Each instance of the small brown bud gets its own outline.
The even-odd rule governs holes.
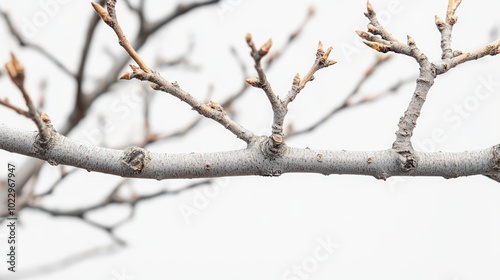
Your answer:
[[[357,35],[363,39],[367,39],[371,36],[366,32],[358,30],[356,30]]]
[[[221,112],[223,111],[223,107],[219,104],[213,101],[209,101],[208,106],[213,109],[218,111]]]
[[[251,86],[259,88],[261,87],[261,82],[259,78],[255,77],[256,78],[250,78],[246,80],[246,83],[250,85]]]
[[[320,40],[318,43],[317,51],[319,52],[323,52],[324,51],[322,42]]]
[[[407,42],[409,46],[414,46],[416,45],[415,41],[411,36],[407,35]]]
[[[391,49],[385,45],[379,43],[368,41],[363,41],[364,44],[377,51],[385,53],[389,51]]]
[[[369,14],[373,14],[374,13],[374,9],[371,3],[369,2],[371,1],[367,1],[367,10]]]
[[[378,34],[378,29],[374,26],[372,24],[368,24],[367,27],[368,32],[374,34]]]
[[[266,55],[269,51],[272,45],[272,39],[270,39],[266,41],[259,50],[258,53],[261,57]]]
[[[129,72],[125,72],[118,78],[121,80],[131,80],[132,78],[132,74]]]
[[[278,134],[272,134],[271,136],[273,141],[277,144],[282,144],[283,142],[283,136],[282,136]]]
[[[325,67],[331,66],[337,63],[337,61],[333,60],[327,60],[326,63]]]
[[[333,48],[331,47],[329,47],[325,52],[323,56],[324,59],[327,59],[331,52]]]
[[[24,66],[22,64],[17,58],[14,53],[11,52],[11,60],[5,64],[5,70],[6,68],[8,74],[11,79],[18,87],[22,87],[24,83],[25,74],[24,70]]]
[[[245,37],[246,42],[249,44],[251,41],[252,43],[252,35],[249,33],[247,33]]]
[[[47,123],[50,122],[50,118],[49,117],[45,112],[41,112],[40,115],[41,118],[43,122]]]
[[[103,21],[108,22],[110,21],[110,18],[108,12],[100,5],[96,3],[92,2],[91,3],[91,4],[95,11],[96,11]]]
[[[299,86],[300,82],[300,77],[298,72],[294,77],[293,82],[293,86]]]
[[[435,19],[435,23],[438,28],[439,31],[440,29],[440,31],[444,28],[444,24],[445,24],[443,20],[439,17],[436,14]]]

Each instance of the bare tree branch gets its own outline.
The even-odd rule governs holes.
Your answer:
[[[396,133],[396,140],[393,144],[393,148],[401,155],[400,159],[402,169],[409,172],[417,168],[418,160],[415,156],[411,142],[411,138],[428,93],[434,82],[435,77],[464,62],[479,58],[488,55],[495,55],[500,53],[500,40],[495,41],[485,47],[471,53],[462,54],[458,51],[452,53],[451,46],[451,33],[452,27],[458,18],[454,15],[461,1],[457,0],[449,0],[446,23],[436,17],[436,24],[442,35],[442,40],[441,44],[444,58],[440,61],[432,63],[422,51],[417,47],[413,38],[407,35],[407,44],[401,43],[388,32],[378,21],[372,5],[368,1],[365,15],[370,21],[367,27],[369,32],[357,31],[358,35],[363,38],[365,44],[379,52],[386,52],[390,51],[406,55],[414,58],[420,66],[419,70],[420,74],[416,82],[416,87],[409,105],[403,116],[400,120],[398,124],[399,129]]]
[[[319,42],[316,55],[316,59],[312,67],[302,80],[297,73],[292,81],[292,88],[283,101],[274,93],[261,65],[261,60],[269,51],[273,41],[268,40],[261,48],[257,49],[250,34],[247,34],[246,39],[247,43],[251,50],[250,54],[255,62],[254,66],[259,76],[245,81],[253,87],[260,88],[265,92],[271,104],[273,115],[272,134],[269,138],[269,145],[267,145],[267,153],[272,157],[283,153],[284,137],[284,121],[288,111],[288,104],[293,101],[298,94],[305,86],[308,82],[314,80],[314,74],[319,70],[330,66],[336,63],[334,60],[329,59],[329,55],[332,49],[331,47],[325,51],[321,42]]]
[[[227,176],[245,176],[249,175],[276,176],[286,173],[298,172],[307,173],[369,175],[381,179],[385,179],[392,176],[439,176],[447,178],[475,175],[496,175],[500,169],[500,146],[480,150],[455,153],[438,152],[434,153],[415,152],[414,156],[419,159],[418,168],[408,171],[403,169],[398,159],[400,154],[393,150],[371,151],[338,151],[303,149],[284,146],[284,157],[269,158],[262,150],[269,138],[263,136],[250,143],[246,149],[231,151],[211,153],[170,154],[152,153],[136,146],[123,151],[97,147],[67,138],[57,133],[56,144],[46,155],[34,154],[31,149],[37,133],[19,130],[5,125],[0,125],[0,133],[6,137],[0,138],[0,149],[46,160],[50,158],[53,162],[98,172],[133,178],[169,179],[178,178],[209,178]]]

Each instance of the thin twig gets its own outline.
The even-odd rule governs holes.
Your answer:
[[[272,45],[272,40],[270,39],[265,42],[258,50],[249,32],[246,36],[246,41],[251,50],[250,54],[254,61],[254,67],[258,75],[258,78],[248,79],[246,81],[248,84],[254,87],[260,88],[264,91],[270,102],[274,112],[279,111],[281,106],[281,102],[278,96],[274,93],[272,88],[268,80],[264,70],[261,64],[261,61],[264,56],[267,55]]]
[[[280,59],[299,37],[302,34],[305,27],[311,20],[315,13],[315,9],[311,6],[308,10],[304,19],[295,30],[288,35],[288,39],[286,43],[279,49],[269,53],[266,57],[267,57],[266,63],[262,68],[267,71],[271,69],[276,63]],[[224,108],[228,108],[230,106],[239,98],[250,88],[248,82],[243,82],[240,88],[225,101],[221,104]],[[243,77],[248,77],[247,69],[246,64],[237,54],[235,48],[229,49],[237,61],[240,67]]]
[[[91,3],[93,7],[99,15],[104,22],[114,30],[119,40],[119,44],[126,50],[129,55],[138,65],[140,69],[147,73],[151,73],[151,70],[141,58],[137,53],[128,40],[125,35],[118,21],[115,8],[116,0],[106,0],[106,11],[102,6],[98,4],[93,2]]]
[[[307,74],[301,79],[298,72],[294,78],[292,87],[286,97],[284,101],[284,105],[286,106],[296,98],[296,97],[305,86],[309,82],[313,80],[316,72],[321,69],[333,65],[337,62],[328,58],[332,50],[332,47],[330,47],[325,51],[320,40],[317,50],[316,59],[313,65]]]
[[[124,80],[137,79],[152,82],[151,87],[155,90],[163,91],[176,97],[189,105],[200,114],[206,117],[214,120],[225,127],[239,138],[249,143],[253,140],[253,133],[232,120],[223,109],[220,105],[215,102],[211,101],[207,104],[202,103],[189,93],[181,89],[177,82],[172,83],[166,80],[155,71],[151,70],[140,57],[126,38],[117,20],[115,8],[116,0],[107,0],[107,11],[99,5],[95,3],[92,4],[94,8],[101,17],[115,32],[119,40],[120,44],[134,60],[139,66],[130,65],[132,72],[126,72],[119,78]]]
[[[134,195],[129,198],[123,198],[119,196],[119,191],[130,179],[123,179],[113,189],[108,196],[99,203],[79,209],[73,210],[59,210],[51,209],[38,205],[28,204],[24,207],[41,211],[57,217],[70,217],[77,218],[90,225],[108,233],[113,241],[120,245],[124,245],[125,241],[121,239],[114,234],[115,229],[131,219],[135,210],[135,206],[140,202],[167,195],[176,195],[184,191],[212,183],[212,180],[204,180],[190,184],[182,188],[174,190],[169,190],[165,189],[148,195]],[[117,222],[110,226],[106,226],[93,221],[86,217],[87,213],[101,209],[110,205],[130,205],[132,213],[122,220]]]
[[[38,129],[40,137],[40,144],[48,144],[52,137],[52,131],[53,133],[52,125],[49,118],[45,113],[39,114],[33,103],[31,98],[26,89],[24,85],[25,77],[25,70],[22,64],[12,52],[11,54],[11,60],[5,64],[5,68],[12,82],[14,83],[21,93],[25,101],[26,106],[28,107],[28,111],[23,110],[4,101],[0,103],[1,104],[29,118],[34,122]]]

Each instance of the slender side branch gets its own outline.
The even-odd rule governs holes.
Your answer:
[[[0,105],[2,105],[14,111],[19,114],[24,116],[28,118],[31,118],[31,116],[29,112],[21,108],[10,103],[10,101],[6,98],[4,99],[0,99]]]
[[[37,127],[39,132],[37,141],[34,144],[33,149],[38,153],[45,153],[54,144],[53,141],[54,130],[48,115],[44,113],[39,114],[34,105],[24,85],[25,75],[25,70],[22,64],[12,52],[11,55],[11,60],[5,64],[5,68],[11,80],[16,86],[22,94],[29,111],[27,111],[10,104],[7,100],[0,102],[3,105],[31,119]]]
[[[458,17],[454,15],[456,10],[461,3],[461,0],[449,0],[448,6],[447,10],[446,21],[444,21],[436,15],[435,18],[435,23],[437,27],[441,34],[441,44],[442,54],[441,59],[448,59],[453,57],[453,52],[451,44],[452,40],[452,32],[454,24],[458,21]]]
[[[414,156],[414,151],[410,141],[419,116],[428,93],[434,82],[435,77],[462,63],[480,58],[487,55],[495,55],[500,53],[500,40],[495,41],[485,47],[469,53],[463,53],[459,51],[453,51],[451,47],[451,38],[453,25],[457,22],[458,18],[455,14],[456,10],[460,4],[462,0],[449,0],[446,19],[445,22],[437,16],[435,21],[438,28],[441,33],[441,40],[442,56],[441,60],[433,63],[430,62],[426,55],[422,53],[416,45],[414,40],[408,35],[407,44],[403,44],[396,40],[378,21],[372,6],[368,1],[366,17],[371,21],[368,25],[368,32],[357,31],[358,35],[365,40],[365,44],[374,49],[380,52],[386,52],[390,51],[407,55],[414,58],[418,63],[420,67],[420,73],[416,83],[416,87],[408,108],[398,123],[398,130],[396,133],[396,140],[393,144],[393,148],[401,155],[401,166],[403,170],[410,171],[416,169],[418,162],[418,158]]]
[[[441,61],[433,63],[436,70],[437,75],[442,74],[459,65],[466,62],[479,59],[487,55],[494,56],[500,53],[500,39],[499,39],[481,48],[474,51],[463,53],[460,51],[454,51],[453,57],[445,59]]]
[[[293,80],[291,89],[288,93],[284,100],[281,100],[278,95],[274,94],[264,72],[260,62],[263,56],[267,54],[271,45],[271,40],[269,40],[257,51],[251,35],[247,33],[246,40],[251,50],[250,54],[255,62],[254,66],[258,74],[258,78],[247,79],[246,82],[251,86],[263,89],[267,96],[271,104],[274,116],[272,127],[272,134],[269,139],[266,152],[270,157],[282,156],[284,145],[284,121],[288,111],[288,104],[293,101],[306,84],[314,79],[314,74],[319,70],[331,66],[337,62],[328,58],[333,48],[330,47],[325,51],[321,42],[319,42],[316,55],[316,59],[313,65],[305,77],[301,79],[297,73]]]
[[[115,230],[122,225],[131,220],[136,210],[136,206],[141,202],[163,196],[178,194],[186,190],[206,185],[211,184],[213,180],[205,180],[192,183],[180,189],[174,190],[163,189],[151,194],[143,195],[133,195],[129,197],[125,197],[119,194],[119,191],[129,179],[120,181],[110,193],[101,202],[85,207],[79,209],[69,210],[50,209],[35,203],[23,206],[24,208],[28,208],[44,212],[56,217],[71,217],[79,219],[88,224],[104,231],[110,235],[111,239],[120,245],[124,245],[125,241],[116,236]],[[87,217],[88,213],[99,210],[110,205],[128,205],[130,208],[130,214],[126,217],[116,222],[112,225],[105,225],[98,223]]]
[[[106,0],[107,4],[107,11],[101,6],[92,2],[93,7],[103,20],[107,24],[114,30],[118,37],[121,45],[127,52],[130,56],[139,66],[130,65],[132,72],[126,72],[119,77],[126,80],[135,79],[152,82],[151,87],[155,90],[163,91],[172,95],[191,106],[193,110],[206,117],[215,120],[238,137],[248,143],[252,141],[253,137],[253,133],[232,120],[218,103],[211,101],[207,104],[203,103],[184,90],[182,90],[177,82],[172,83],[166,80],[157,72],[150,69],[140,57],[129,42],[121,29],[116,16],[116,12],[115,8],[116,0]]]
[[[288,35],[288,39],[284,46],[280,47],[282,48],[273,52],[272,52],[266,56],[267,58],[265,66],[262,68],[265,70],[269,70],[284,54],[298,37],[301,35],[306,25],[313,17],[315,13],[315,9],[312,5],[308,10],[306,16],[300,25],[292,32]],[[249,87],[249,84],[245,81],[240,89],[236,93],[231,95],[222,105],[225,108],[229,107],[233,102],[244,94]],[[247,76],[246,66],[244,62],[237,55],[234,48],[231,48],[231,52],[236,58],[245,77]]]
[[[393,144],[393,149],[397,150],[401,155],[401,166],[403,170],[409,171],[415,169],[417,165],[417,160],[413,156],[414,151],[411,142],[411,138],[419,116],[427,95],[434,82],[436,74],[433,66],[427,57],[417,46],[413,38],[407,35],[407,43],[403,44],[393,37],[378,21],[372,5],[368,1],[367,6],[367,13],[364,15],[371,21],[368,25],[368,32],[356,31],[359,36],[364,39],[364,43],[368,46],[380,52],[386,52],[390,51],[406,55],[414,58],[420,66],[420,71],[419,76],[416,82],[416,87],[413,96],[407,109],[398,124],[398,130],[396,133],[396,140]]]
[[[271,157],[282,156],[284,146],[284,135],[283,130],[284,120],[287,114],[288,110],[282,100],[273,91],[261,64],[261,60],[269,51],[272,44],[271,38],[264,43],[260,49],[257,49],[250,33],[248,33],[245,38],[247,43],[250,48],[250,54],[254,61],[254,67],[257,72],[258,77],[246,80],[247,83],[253,87],[260,88],[266,93],[271,105],[273,113],[272,133],[265,146],[264,152]]]
[[[246,82],[253,87],[260,88],[264,91],[270,102],[273,110],[275,113],[282,110],[281,101],[278,95],[274,93],[263,68],[261,64],[261,61],[264,56],[267,55],[272,45],[272,40],[270,39],[265,42],[261,47],[262,48],[257,49],[250,33],[248,33],[245,38],[247,43],[251,50],[250,54],[254,61],[254,66],[258,76],[257,78],[247,79]]]
[[[141,69],[147,73],[151,73],[151,70],[140,57],[130,43],[123,32],[117,18],[115,8],[116,0],[106,0],[107,11],[102,6],[98,4],[93,2],[91,3],[93,7],[99,15],[104,22],[113,29],[117,36],[119,40],[119,44],[124,48],[132,59],[138,64]]]
[[[145,81],[152,82],[151,87],[155,90],[163,91],[172,95],[191,106],[193,110],[206,117],[215,120],[238,137],[248,143],[250,143],[254,137],[253,133],[234,121],[229,116],[219,104],[213,101],[206,104],[197,99],[187,92],[180,88],[179,84],[176,82],[170,83],[162,77],[155,70],[150,73],[147,73],[136,67],[131,65],[132,72],[125,73],[119,78],[128,80],[133,78]]]

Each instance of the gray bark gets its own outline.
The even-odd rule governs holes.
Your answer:
[[[317,150],[306,148],[296,148],[285,146],[281,155],[270,157],[266,151],[271,141],[266,137],[254,137],[246,149],[211,153],[185,153],[181,154],[153,153],[138,147],[132,147],[125,150],[117,150],[94,146],[67,138],[55,132],[54,142],[50,149],[42,152],[36,148],[37,132],[26,131],[0,124],[0,149],[42,159],[53,165],[61,164],[73,166],[87,170],[126,177],[155,179],[188,178],[201,178],[256,175],[265,176],[277,176],[287,173],[317,173],[326,175],[337,174],[370,175],[380,179],[385,179],[392,176],[439,176],[447,178],[475,175],[483,175],[498,176],[500,168],[500,144],[487,149],[454,153],[448,152],[437,152],[431,153],[415,152],[416,168],[409,171],[402,166],[399,153],[393,149],[373,151]]]

